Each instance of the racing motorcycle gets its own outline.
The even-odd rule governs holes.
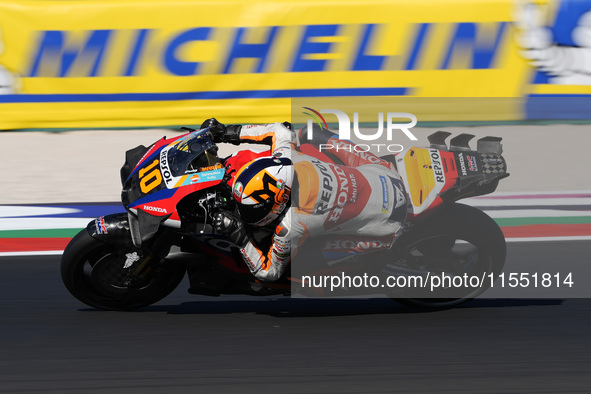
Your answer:
[[[211,215],[220,209],[234,210],[235,206],[231,188],[230,158],[220,158],[208,128],[200,130],[184,128],[186,133],[173,138],[164,137],[148,147],[141,145],[126,152],[125,162],[121,170],[123,212],[96,218],[73,238],[64,251],[61,262],[61,276],[66,287],[75,298],[92,307],[109,310],[131,310],[149,306],[170,294],[188,274],[190,284],[189,293],[202,295],[243,294],[259,296],[301,294],[305,296],[322,296],[323,288],[313,288],[287,271],[278,282],[262,283],[251,274],[236,247],[228,238],[214,232]],[[492,193],[501,179],[509,176],[499,137],[479,138],[476,151],[468,145],[473,135],[461,134],[451,139],[449,148],[445,142],[451,133],[439,131],[428,137],[430,148],[412,147],[397,154],[381,157],[396,165],[406,187],[408,206],[407,222],[403,233],[394,243],[368,252],[379,240],[348,237],[343,240],[329,237],[305,241],[301,255],[303,260],[316,262],[310,272],[325,275],[375,273],[380,277],[394,276],[424,280],[445,275],[493,278],[502,271],[506,253],[505,239],[498,225],[482,211],[467,205],[456,203],[459,199]],[[338,296],[384,294],[403,304],[419,307],[447,308],[476,297],[492,285],[492,281],[482,281],[478,287],[454,287],[451,282],[436,289],[389,287],[367,289],[342,285],[329,294]],[[256,242],[270,245],[274,228],[249,228]],[[340,164],[337,158],[309,144],[302,144],[296,149]]]

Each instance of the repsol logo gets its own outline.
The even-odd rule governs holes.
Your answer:
[[[432,164],[432,168],[436,182],[439,183],[445,183],[445,179],[444,172],[442,165],[441,158],[440,154],[438,150],[430,149],[430,155]]]
[[[316,207],[316,211],[319,213],[325,212],[328,208],[332,198],[334,190],[334,183],[333,176],[328,164],[314,159],[310,161],[318,170],[322,176],[321,184],[320,199]]]
[[[160,154],[160,165],[162,174],[165,181],[167,185],[172,179],[172,175],[169,168],[168,164],[167,157],[168,150],[162,150]]]

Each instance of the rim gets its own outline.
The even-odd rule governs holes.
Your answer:
[[[493,272],[493,259],[485,246],[469,240],[464,237],[453,235],[435,235],[420,239],[407,246],[402,253],[401,263],[407,266],[403,268],[423,273],[429,285],[434,283],[442,285],[436,287],[434,291],[429,287],[410,293],[392,294],[397,298],[406,298],[416,304],[445,307],[457,304],[475,297],[488,288],[486,276]],[[445,281],[436,281],[433,275],[441,278],[446,277]],[[432,293],[436,297],[429,297]],[[462,284],[458,287],[453,285]]]
[[[154,270],[151,263],[138,274],[134,273],[144,259],[141,251],[128,249],[120,250],[115,250],[107,245],[94,249],[85,254],[76,268],[75,275],[82,279],[79,290],[91,298],[106,301],[119,300],[130,295],[130,292],[137,292],[148,288],[152,282]]]

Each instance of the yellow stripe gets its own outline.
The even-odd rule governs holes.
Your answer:
[[[1,127],[7,129],[30,128],[80,128],[91,127],[95,128],[126,127],[153,127],[177,125],[191,125],[200,124],[202,120],[214,116],[224,124],[243,123],[268,123],[290,119],[291,113],[290,99],[264,99],[260,100],[240,99],[231,100],[192,100],[172,102],[155,101],[151,102],[120,102],[116,103],[100,102],[72,103],[54,103],[38,104],[30,103],[1,104],[2,112]],[[256,111],[252,108],[264,107],[265,111]],[[35,114],[34,118],[31,113]]]
[[[184,177],[183,175],[177,183],[176,183],[174,187],[176,188],[181,186],[187,178],[190,175],[184,175]]]
[[[591,86],[575,85],[559,85],[542,84],[538,85],[532,85],[532,93],[535,94],[591,94]]]

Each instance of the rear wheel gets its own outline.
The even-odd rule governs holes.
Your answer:
[[[478,296],[490,287],[492,278],[496,278],[503,268],[506,256],[506,244],[502,231],[493,219],[478,209],[462,204],[453,204],[426,223],[419,230],[403,235],[396,246],[397,255],[408,269],[423,272],[424,277],[429,276],[428,286],[420,291],[420,296],[415,288],[407,298],[404,293],[390,294],[397,302],[415,307],[445,308],[455,306]],[[430,289],[433,281],[440,286]],[[439,279],[448,277],[447,282]]]
[[[187,269],[183,264],[168,262],[132,245],[116,244],[101,241],[93,238],[85,228],[72,239],[65,250],[61,262],[61,271],[62,279],[66,287],[72,295],[82,302],[92,307],[109,310],[132,310],[150,305],[160,300],[172,292],[181,282]]]

